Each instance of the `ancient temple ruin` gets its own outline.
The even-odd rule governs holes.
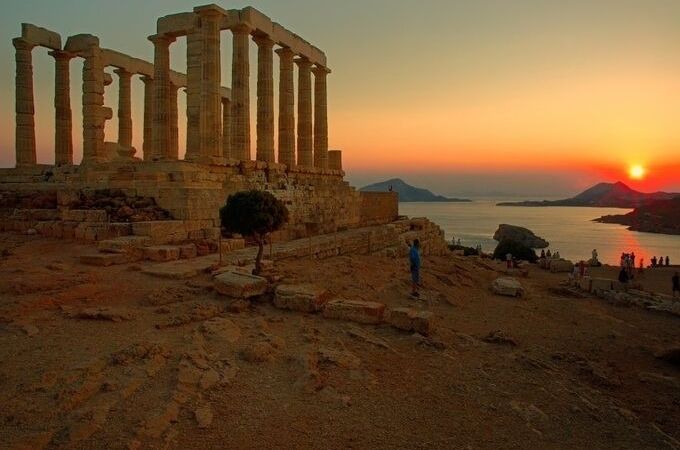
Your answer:
[[[21,36],[12,40],[16,51],[16,168],[0,169],[0,204],[2,229],[24,231],[29,227],[50,236],[96,240],[131,234],[153,235],[168,242],[216,238],[219,232],[219,210],[230,193],[251,188],[268,190],[286,202],[291,214],[290,223],[276,238],[284,240],[392,221],[397,217],[397,194],[360,193],[344,181],[341,151],[328,149],[327,90],[328,63],[324,52],[255,9],[226,10],[214,4],[196,7],[191,11],[158,18],[155,34],[147,37],[155,50],[152,63],[104,47],[98,37],[88,34],[71,35],[64,42],[57,32],[22,23]],[[55,64],[55,165],[36,163],[32,51],[37,46],[49,48]],[[70,82],[70,60],[83,58],[82,91],[73,96],[82,99],[83,162],[74,165],[73,140]],[[115,113],[103,103],[105,90],[112,82],[111,69],[118,78],[118,141],[105,141],[105,124]],[[252,158],[249,48],[252,40],[257,47],[257,86],[255,154]],[[138,75],[144,83],[144,123],[133,123],[131,111],[131,80]],[[179,160],[177,90],[186,89],[186,156]],[[232,38],[232,86],[221,86],[221,41]],[[170,70],[170,47],[178,38],[186,38],[186,72],[180,73]],[[279,57],[278,109],[275,113],[273,65],[275,52]],[[132,133],[144,133],[141,154],[132,146]],[[297,69],[297,93],[293,80]]]

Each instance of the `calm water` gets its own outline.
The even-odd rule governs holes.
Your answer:
[[[448,241],[453,237],[461,240],[461,244],[473,247],[480,243],[484,250],[489,252],[493,250],[497,243],[492,237],[499,224],[504,223],[526,227],[539,236],[549,241],[551,251],[559,250],[561,256],[572,260],[589,259],[593,248],[598,250],[600,261],[616,265],[622,252],[635,251],[637,262],[641,256],[647,265],[653,255],[669,256],[671,264],[680,264],[680,236],[634,232],[621,225],[592,222],[592,219],[609,214],[623,214],[631,210],[611,208],[563,207],[502,207],[494,206],[498,201],[480,200],[469,203],[399,203],[400,214],[412,217],[427,217],[437,223],[445,231]]]

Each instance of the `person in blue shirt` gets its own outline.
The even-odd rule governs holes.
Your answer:
[[[420,244],[419,240],[415,239],[412,246],[410,247],[409,256],[410,269],[411,273],[412,287],[412,291],[411,295],[415,297],[419,297],[420,272],[421,262],[419,250]]]

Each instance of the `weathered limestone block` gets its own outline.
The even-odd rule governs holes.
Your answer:
[[[518,297],[523,296],[524,290],[520,282],[514,278],[510,277],[500,277],[493,281],[492,285],[492,289],[495,294],[514,297]]]
[[[323,317],[327,318],[345,320],[369,324],[377,324],[382,322],[385,308],[384,304],[376,302],[353,300],[339,299],[328,302],[323,310]]]
[[[179,245],[179,254],[180,258],[184,259],[188,259],[195,258],[197,255],[197,248],[195,244],[192,243],[190,244]]]
[[[591,278],[591,292],[602,291],[608,291],[613,289],[613,284],[614,280],[610,279],[602,278]]]
[[[559,260],[552,260],[550,263],[550,272],[553,273],[565,272],[569,273],[573,271],[574,264],[570,261],[561,259]]]
[[[144,259],[160,262],[176,260],[180,258],[180,249],[178,246],[164,245],[159,245],[157,246],[151,246],[143,248],[143,255]]]
[[[222,239],[221,243],[222,247],[222,252],[227,253],[235,250],[239,250],[245,248],[245,240],[242,238],[229,238],[227,239]]]
[[[591,277],[587,276],[584,276],[578,281],[580,289],[585,291],[589,293],[592,289],[592,281]]]
[[[184,241],[189,237],[183,222],[178,220],[169,220],[167,221],[150,221],[136,222],[132,223],[132,234],[139,236],[147,236],[151,238],[152,243],[158,244]]]
[[[232,271],[219,274],[214,277],[214,285],[217,292],[223,295],[235,298],[248,298],[258,296],[264,294],[267,290],[268,284],[266,279],[258,276],[241,273]]]
[[[416,310],[412,308],[391,308],[387,310],[385,319],[387,323],[399,329],[411,332],[416,332],[423,335],[429,335],[432,331],[433,327],[434,315],[432,312],[420,310]]]
[[[102,240],[97,243],[97,246],[100,252],[109,253],[126,253],[130,254],[139,253],[141,254],[142,248],[151,243],[151,239],[146,236],[122,236],[112,239]]]
[[[41,46],[49,48],[53,50],[61,50],[61,36],[57,33],[41,27],[38,27],[32,24],[22,23],[22,38],[36,46]]]
[[[81,222],[108,222],[108,216],[106,210],[85,210],[65,209],[61,211],[61,216],[62,220],[66,221]]]
[[[121,253],[96,253],[92,254],[80,255],[80,262],[83,264],[98,266],[105,266],[103,267],[114,265],[124,264],[130,261],[129,255]]]
[[[279,285],[275,292],[274,305],[278,308],[304,312],[317,312],[323,309],[329,297],[329,293],[325,289],[309,284],[303,284],[299,285]]]

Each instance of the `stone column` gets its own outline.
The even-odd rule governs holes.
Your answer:
[[[308,167],[313,167],[312,114],[311,79],[311,69],[312,63],[305,57],[295,58],[295,61],[298,66],[298,110],[297,145],[298,153],[297,162],[299,166]]]
[[[119,81],[118,121],[118,145],[126,149],[132,148],[132,124],[131,101],[131,85],[132,73],[120,68],[113,71],[118,75]]]
[[[275,50],[280,59],[279,102],[279,109],[278,124],[279,128],[278,141],[278,162],[286,165],[290,168],[295,166],[295,115],[294,107],[295,103],[294,96],[294,62],[293,64],[294,52],[289,48],[285,47]]]
[[[249,34],[251,30],[248,26],[243,24],[231,29],[233,36],[232,71],[232,97],[231,101],[232,111],[231,144],[232,158],[239,160],[250,160],[250,119],[249,86]]]
[[[95,164],[107,161],[104,142],[105,134],[105,121],[111,118],[111,109],[104,106],[105,73],[98,40],[94,38],[89,42],[85,51],[80,55],[84,57],[83,72],[83,104],[82,108],[83,116],[83,155],[82,164]]]
[[[70,99],[70,69],[69,64],[74,55],[63,51],[56,50],[48,53],[55,59],[55,96],[54,100],[55,112],[55,165],[73,165],[72,117]]]
[[[222,156],[221,133],[221,78],[220,37],[222,9],[213,5],[199,8],[198,13],[201,17],[202,45],[201,66],[200,129],[200,155],[202,160],[210,162],[212,157],[218,157]]]
[[[191,161],[197,160],[200,155],[200,130],[201,90],[202,64],[201,57],[203,49],[203,40],[200,28],[196,28],[187,35],[187,75],[186,98],[187,131],[186,142],[186,152],[185,159]]]
[[[258,70],[257,93],[257,136],[256,159],[260,161],[275,162],[274,145],[274,113],[273,80],[273,48],[274,42],[267,36],[259,35],[253,38],[258,47]]]
[[[153,78],[146,76],[142,76],[141,79],[144,84],[144,113],[143,136],[143,153],[144,161],[152,161],[153,122],[153,111],[154,103],[153,99],[154,91],[154,82]]]
[[[32,165],[36,164],[36,156],[34,108],[32,53],[33,45],[21,38],[16,38],[12,41],[15,48],[16,72],[15,84],[16,102],[15,108],[16,118],[15,138],[16,156],[16,166]]]
[[[170,150],[171,132],[170,100],[171,96],[170,75],[170,60],[169,47],[171,43],[175,41],[174,37],[163,35],[155,35],[148,38],[154,43],[154,96],[152,154],[151,159],[165,159]]]
[[[178,138],[178,87],[170,82],[169,97],[169,105],[170,137],[168,151],[166,154],[166,158],[172,160],[177,160],[179,151]]]
[[[222,144],[223,148],[222,153],[223,157],[227,159],[232,159],[231,148],[231,101],[227,98],[222,98]]]
[[[323,169],[328,169],[328,133],[327,110],[327,75],[331,71],[324,67],[316,66],[313,70],[315,76],[314,99],[314,166]]]

